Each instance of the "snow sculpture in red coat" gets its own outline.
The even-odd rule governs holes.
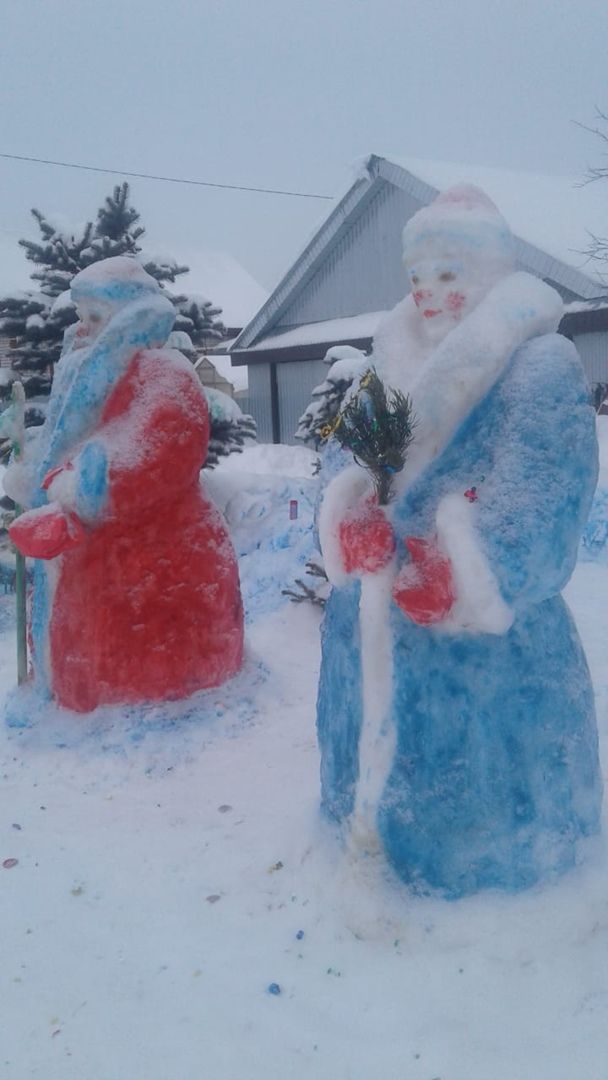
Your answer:
[[[217,686],[240,670],[243,653],[243,618],[236,558],[221,515],[208,498],[198,478],[207,453],[209,426],[206,398],[189,362],[178,352],[163,347],[172,327],[175,311],[156,283],[135,260],[120,256],[93,265],[74,277],[71,290],[81,319],[66,343],[56,374],[46,420],[31,461],[10,468],[5,484],[9,493],[32,508],[13,523],[10,536],[23,554],[36,557],[31,632],[35,675],[40,687],[65,707],[86,713],[101,704],[181,699],[199,689]]]

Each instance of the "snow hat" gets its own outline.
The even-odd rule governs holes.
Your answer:
[[[71,284],[71,299],[78,305],[80,301],[94,300],[104,304],[120,307],[146,294],[159,292],[160,288],[155,279],[147,273],[136,259],[126,256],[117,256],[94,263],[76,275]]]
[[[410,266],[420,257],[468,254],[475,261],[481,261],[488,270],[493,269],[498,277],[514,269],[514,241],[509,226],[489,197],[478,187],[468,184],[458,184],[439,194],[432,203],[418,211],[407,223],[403,231],[403,260]]]

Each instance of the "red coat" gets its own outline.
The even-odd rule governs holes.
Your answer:
[[[53,692],[60,705],[83,712],[107,703],[129,703],[182,698],[201,688],[215,687],[240,670],[243,653],[243,618],[236,558],[223,519],[202,490],[198,475],[207,453],[209,426],[207,402],[192,369],[169,352],[147,350],[136,355],[110,394],[99,425],[89,440],[102,444],[109,458],[109,501],[99,522],[87,526],[84,541],[62,555],[50,622],[50,666]]]

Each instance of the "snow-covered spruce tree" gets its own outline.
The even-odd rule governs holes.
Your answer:
[[[220,458],[235,452],[242,452],[246,442],[255,442],[257,438],[257,426],[252,416],[243,413],[235,401],[224,392],[203,384],[203,389],[207,399],[209,411],[210,434],[207,456],[204,467],[210,469],[216,466]],[[167,342],[168,347],[177,349],[194,364],[197,358],[197,354],[189,335],[186,331],[174,329]]]
[[[593,382],[591,385],[591,400],[597,414],[599,414],[605,406],[608,400],[608,383],[600,382]]]
[[[323,359],[330,366],[326,378],[321,384],[313,389],[310,403],[299,421],[295,437],[313,449],[318,451],[328,444],[327,434],[341,411],[350,388],[369,367],[370,360],[362,351],[350,346],[331,346]],[[294,588],[281,591],[292,601],[297,603],[306,601],[320,607],[324,607],[329,591],[329,585],[320,551],[317,556],[307,562],[305,572],[308,582],[302,578],[295,579]],[[319,458],[317,470],[323,484],[323,464],[327,465],[327,458],[324,454]]]
[[[94,242],[100,251],[100,257],[104,258],[122,254],[136,254],[139,250],[138,241],[144,234],[145,228],[139,224],[140,214],[135,208],[129,205],[130,192],[128,182],[115,186],[111,196],[107,196],[104,203],[97,212],[96,238]]]
[[[211,469],[217,465],[220,458],[236,452],[240,454],[247,442],[255,442],[257,437],[256,423],[250,415],[244,414],[235,401],[226,394],[214,388],[205,386],[204,391],[208,401],[210,422],[210,438],[205,468]]]
[[[225,327],[218,317],[221,313],[221,308],[214,306],[212,302],[199,295],[180,295],[172,298],[177,310],[174,330],[186,332],[195,346],[209,346],[225,337]]]
[[[311,401],[299,421],[295,437],[314,450],[320,450],[326,436],[321,433],[334,422],[341,409],[344,399],[354,380],[360,376],[369,365],[369,361],[363,352],[351,346],[332,346],[325,355],[324,362],[331,365],[324,381],[312,390]]]
[[[17,342],[14,352],[13,369],[23,381],[27,398],[44,397],[50,392],[54,365],[59,358],[65,330],[78,319],[69,292],[71,281],[80,270],[102,259],[120,255],[131,255],[138,258],[146,270],[164,288],[189,269],[170,258],[153,257],[142,252],[140,241],[145,232],[138,211],[130,205],[129,186],[126,182],[115,187],[98,211],[95,223],[88,222],[82,227],[69,231],[52,222],[36,209],[31,210],[41,232],[40,241],[19,240],[27,259],[36,265],[31,277],[38,289],[0,297],[0,331]],[[168,294],[175,306],[180,327],[188,332],[195,346],[223,336],[223,327],[218,317],[220,309],[199,297],[175,296]],[[27,423],[41,423],[43,418],[42,410],[28,407]],[[6,397],[10,390],[0,387],[0,396]]]
[[[60,354],[64,330],[76,319],[72,306],[60,304],[54,309],[55,302],[68,287],[73,276],[85,265],[83,253],[89,250],[93,234],[93,225],[89,222],[81,229],[70,233],[51,223],[40,211],[33,209],[32,213],[42,233],[42,241],[19,240],[27,259],[35,263],[36,269],[31,276],[37,284],[37,290],[20,292],[0,298],[0,330],[10,338],[16,338],[17,345],[13,352],[13,368],[22,378],[28,398],[48,394],[51,386],[53,367]]]
[[[54,365],[60,356],[64,331],[78,318],[69,296],[69,286],[75,274],[96,261],[118,255],[134,255],[139,251],[138,240],[145,230],[137,224],[140,215],[129,203],[129,189],[127,183],[117,186],[98,211],[96,225],[89,221],[83,226],[73,230],[63,228],[36,209],[31,210],[41,232],[41,239],[37,241],[23,239],[19,241],[27,259],[35,265],[31,277],[39,290],[4,297],[0,301],[0,326],[4,333],[17,339],[13,367],[22,377],[28,398],[49,393]]]

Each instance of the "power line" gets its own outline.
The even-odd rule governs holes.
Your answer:
[[[259,193],[333,201],[333,197],[328,195],[242,185],[212,182],[191,179],[170,177],[115,169],[96,167],[81,164],[50,160],[5,153],[0,153],[0,158],[48,165],[79,170],[160,181],[164,182]]]

